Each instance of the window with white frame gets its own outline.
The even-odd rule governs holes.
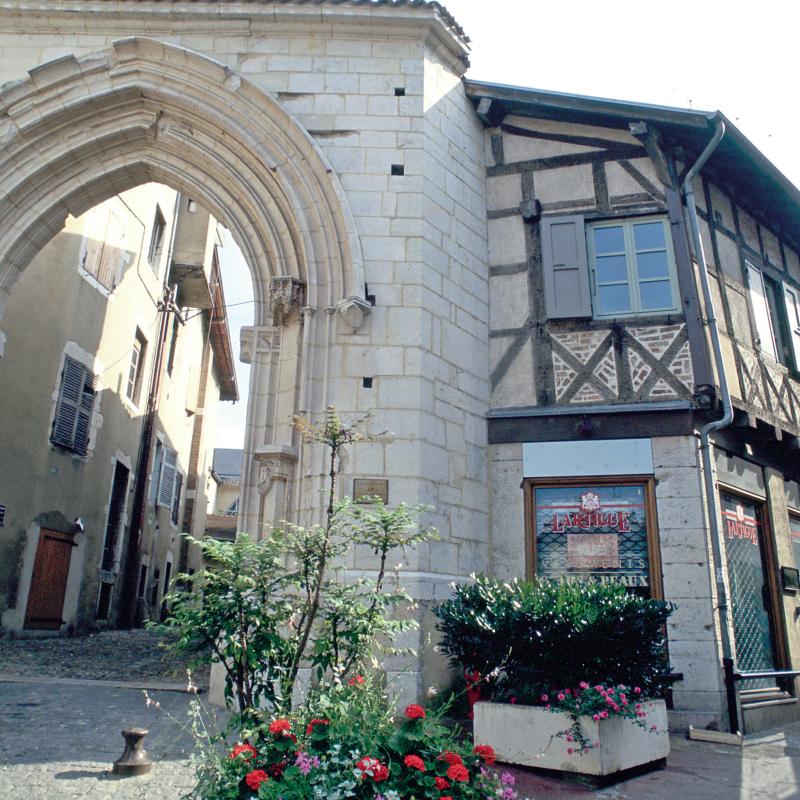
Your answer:
[[[166,221],[160,207],[156,206],[151,235],[150,245],[148,251],[148,260],[154,271],[158,272],[158,263],[162,254],[165,241],[166,229]]]
[[[789,368],[796,369],[800,366],[800,303],[797,290],[772,279],[760,269],[746,261],[747,275],[759,349],[768,356]]]
[[[145,368],[147,348],[147,341],[141,330],[137,328],[132,348],[127,383],[127,396],[134,404],[138,406],[140,401]]]
[[[676,274],[669,224],[666,217],[643,218],[590,223],[586,229],[593,312],[594,318],[617,317],[638,314],[657,314],[677,311],[679,307]]]
[[[87,455],[92,414],[95,401],[97,380],[95,375],[85,366],[69,356],[65,356],[51,435],[51,443],[80,455]]]

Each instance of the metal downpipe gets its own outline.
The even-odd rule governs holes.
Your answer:
[[[733,664],[728,599],[722,564],[723,543],[718,522],[718,503],[712,465],[711,448],[709,433],[728,426],[733,420],[733,410],[722,356],[716,316],[710,290],[708,274],[692,185],[692,181],[720,142],[725,132],[725,123],[720,119],[715,119],[715,133],[698,160],[689,171],[682,186],[682,190],[686,200],[698,265],[708,327],[720,389],[720,397],[723,409],[723,417],[705,425],[700,432],[700,444],[703,466],[713,563],[717,594],[717,604],[726,688],[730,732],[735,733],[739,729],[738,706],[733,676]]]

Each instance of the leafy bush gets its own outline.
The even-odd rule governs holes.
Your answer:
[[[542,705],[542,696],[564,687],[578,687],[581,683],[638,686],[648,696],[660,692],[668,666],[663,626],[674,607],[663,601],[645,599],[626,592],[625,587],[614,583],[594,584],[550,580],[504,583],[479,575],[473,584],[455,587],[455,596],[434,609],[443,638],[440,645],[454,667],[477,671],[492,686],[495,699]]]
[[[177,588],[166,598],[172,612],[164,625],[180,631],[175,650],[199,654],[195,664],[210,661],[222,664],[225,670],[225,697],[232,706],[236,700],[243,718],[251,717],[258,708],[290,709],[300,667],[310,667],[319,680],[326,674],[340,678],[357,668],[362,669],[379,650],[395,653],[391,643],[399,633],[417,626],[417,621],[394,613],[398,606],[414,602],[405,592],[386,590],[387,558],[436,535],[433,530],[418,525],[418,517],[428,506],[410,507],[402,503],[390,510],[376,498],[373,504],[357,507],[347,498],[337,502],[336,462],[341,446],[376,438],[360,432],[359,425],[344,425],[335,409],[329,408],[324,420],[314,426],[295,417],[295,427],[305,439],[325,445],[330,466],[326,523],[305,528],[288,524],[257,543],[244,534],[238,534],[234,543],[188,537],[203,553],[209,567],[192,575],[178,575]],[[377,556],[375,579],[346,583],[330,564],[361,544]]]

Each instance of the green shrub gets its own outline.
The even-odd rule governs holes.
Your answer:
[[[614,583],[594,584],[550,580],[503,583],[479,575],[471,585],[456,586],[454,597],[434,609],[443,638],[440,645],[454,667],[475,670],[491,684],[495,700],[514,698],[523,703],[541,703],[541,694],[568,687],[578,687],[580,683],[639,686],[647,696],[660,693],[664,675],[669,671],[663,627],[673,608],[668,602],[644,599],[627,592],[624,587]]]

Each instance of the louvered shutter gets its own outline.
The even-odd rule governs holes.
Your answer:
[[[108,223],[109,214],[108,209],[103,206],[96,206],[91,212],[87,225],[87,236],[86,249],[83,261],[83,268],[91,275],[99,280],[99,273]]]
[[[592,316],[588,261],[585,236],[584,216],[578,215],[541,219],[542,258],[547,318],[575,318]]]
[[[158,505],[171,509],[173,497],[177,464],[177,452],[166,445],[165,449],[159,490]]]
[[[800,293],[795,289],[784,284],[783,288],[788,324],[789,325],[792,350],[794,358],[794,365],[796,370],[800,371]]]
[[[97,277],[99,282],[108,289],[113,289],[116,284],[117,276],[117,269],[124,244],[125,234],[123,222],[115,213],[109,212],[104,244]]]
[[[88,444],[91,419],[95,396],[96,378],[87,368],[69,357],[65,357],[64,367],[62,372],[60,389],[54,421],[53,432],[51,438],[53,442],[82,454],[86,453]]]

